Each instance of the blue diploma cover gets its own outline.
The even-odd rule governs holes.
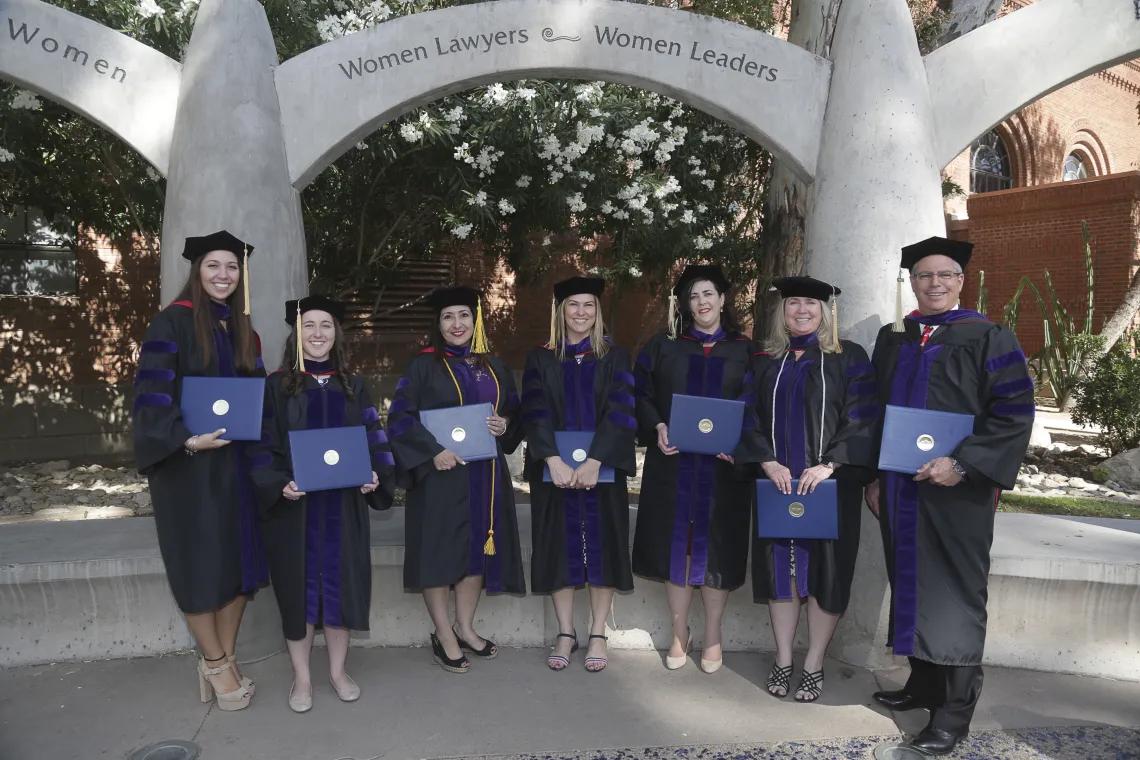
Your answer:
[[[775,539],[838,539],[838,514],[836,480],[830,479],[818,483],[813,493],[800,495],[795,492],[800,481],[792,480],[792,493],[787,495],[780,492],[771,480],[756,480],[757,502],[757,532],[759,537]]]
[[[575,469],[587,460],[594,433],[578,431],[556,431],[555,437],[560,459],[569,466]],[[603,464],[599,470],[597,483],[614,483],[614,471],[611,466]],[[544,465],[543,482],[552,482],[549,466]]]
[[[973,433],[974,419],[971,415],[888,405],[885,409],[884,425],[878,466],[880,470],[909,474],[915,474],[924,465],[934,459],[951,455],[961,442]]]
[[[668,429],[669,443],[683,452],[710,455],[723,454],[732,455],[740,441],[745,409],[745,404],[741,401],[674,394],[670,413]]]
[[[497,458],[498,450],[496,440],[487,427],[487,418],[493,415],[494,411],[493,405],[489,403],[476,404],[420,411],[420,422],[433,436],[440,445],[458,455],[466,462],[490,460]]]
[[[261,440],[262,414],[265,378],[228,378],[191,376],[183,379],[180,403],[184,425],[194,435],[206,435],[224,427],[226,431],[221,439],[235,441],[257,441]]]
[[[347,427],[290,431],[289,436],[293,477],[299,491],[311,492],[363,486],[372,483],[372,468],[365,426]]]

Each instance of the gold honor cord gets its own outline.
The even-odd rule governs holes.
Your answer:
[[[496,474],[498,463],[497,456],[492,462],[491,475],[491,494],[489,510],[490,511],[488,537],[484,545],[484,555],[493,556],[497,553],[494,542],[494,501],[496,490]],[[464,405],[463,392],[451,367],[445,355],[444,362],[458,394],[460,406]],[[501,386],[495,373],[488,363],[487,368],[496,384],[496,399],[493,410],[496,415],[501,398]]]
[[[244,314],[248,316],[251,313],[250,308],[249,281],[248,254],[249,256],[248,245],[243,247],[243,273],[242,277],[243,281],[244,309]]]

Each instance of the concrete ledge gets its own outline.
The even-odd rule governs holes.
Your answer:
[[[94,522],[17,525],[0,528],[0,666],[151,655],[189,648],[194,645],[169,593],[150,517]],[[1081,521],[1030,515],[999,514],[993,553],[989,638],[986,661],[992,664],[1140,681],[1140,523],[1129,521]],[[420,595],[402,589],[403,511],[398,509],[373,515],[373,591],[371,629],[354,637],[357,646],[413,646],[425,644],[431,625]],[[887,596],[876,526],[866,519],[851,609],[838,628],[830,654],[852,664],[884,667],[894,660],[883,647]],[[480,630],[503,646],[542,647],[558,633],[552,606],[544,596],[498,596],[487,597],[479,606]],[[669,641],[668,613],[663,585],[638,578],[634,592],[617,596],[609,619],[611,647],[635,649],[663,648]],[[752,602],[749,584],[732,593],[722,629],[727,651],[772,651],[773,640],[766,609]],[[239,645],[243,658],[258,659],[282,648],[272,593],[260,593],[250,608]],[[582,590],[576,607],[579,632],[588,626],[587,591]],[[698,593],[690,616],[700,648],[702,612]],[[529,538],[529,507],[520,504],[520,533]],[[523,558],[528,564],[532,549],[524,539]]]

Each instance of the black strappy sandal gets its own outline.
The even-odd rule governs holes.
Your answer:
[[[806,703],[816,701],[822,694],[822,689],[824,677],[823,669],[813,672],[804,671],[795,697],[795,702]],[[806,692],[807,696],[801,697],[798,692]]]
[[[584,661],[584,666],[587,671],[592,673],[596,673],[600,672],[606,668],[608,664],[608,657],[587,657]],[[607,635],[591,634],[588,639],[600,639],[608,641]],[[592,669],[591,665],[595,666]]]
[[[779,699],[785,698],[790,692],[790,679],[793,673],[794,665],[783,667],[774,664],[766,683],[766,690],[770,695]],[[781,688],[784,690],[784,694],[780,694],[773,690]]]
[[[470,663],[468,659],[462,655],[456,659],[452,659],[448,657],[442,644],[434,632],[430,635],[433,654],[433,660],[442,668],[446,671],[457,674],[463,674],[468,671]]]
[[[569,665],[569,658],[564,656],[551,654],[547,659],[548,666],[551,670],[558,671],[565,670]],[[576,634],[559,633],[557,638],[570,638],[573,642],[570,652],[572,654],[578,651],[579,645]]]
[[[485,643],[482,649],[477,650],[465,641],[453,628],[453,632],[461,649],[469,651],[474,656],[486,660],[492,659],[497,656],[498,652],[497,646],[489,639],[484,639]]]

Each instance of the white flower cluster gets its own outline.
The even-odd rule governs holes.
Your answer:
[[[504,151],[496,150],[494,146],[483,146],[475,160],[475,164],[480,170],[480,178],[485,176],[494,174],[498,160],[504,155]]]
[[[465,142],[455,148],[453,155],[455,159],[474,166],[475,158],[470,153],[470,147],[469,143]]]
[[[628,155],[640,155],[646,147],[660,139],[660,133],[650,128],[651,120],[647,119],[623,133],[625,138],[621,143],[621,150]]]
[[[389,18],[392,14],[391,8],[381,0],[372,0],[358,10],[350,8],[348,4],[339,0],[334,7],[341,11],[341,15],[331,15],[317,22],[318,33],[325,42],[366,29]],[[140,0],[140,2],[153,2],[153,0]]]
[[[516,208],[506,199],[501,199],[498,203],[498,210],[504,215],[509,215],[515,212]]]
[[[10,108],[37,111],[42,109],[42,103],[38,97],[33,93],[27,90],[20,89],[12,99],[10,104]]]
[[[481,207],[486,207],[488,198],[486,191],[479,190],[475,195],[468,197],[467,202],[470,205]]]
[[[460,134],[462,130],[460,125],[467,119],[463,107],[458,105],[442,114],[446,124],[443,130],[448,134],[453,136]]]
[[[681,186],[678,180],[674,176],[670,175],[664,184],[654,190],[653,194],[655,198],[662,199],[681,190]]]
[[[709,143],[711,142],[721,144],[724,142],[724,135],[715,135],[709,134],[707,130],[702,130],[701,137],[702,143]]]
[[[10,162],[15,159],[15,154],[9,151],[2,147],[0,147],[0,163]]]
[[[484,105],[501,105],[505,104],[510,96],[510,93],[505,89],[501,83],[495,83],[484,91],[482,98]]]
[[[527,103],[532,102],[537,96],[537,90],[526,87],[519,87],[515,89],[513,94],[515,99]]]
[[[145,173],[150,180],[154,182],[158,182],[161,178],[161,175],[153,167],[148,165],[145,169]]]
[[[154,0],[138,0],[136,7],[136,11],[142,18],[147,19],[158,16],[160,17],[165,15],[165,10]]]
[[[524,174],[519,177],[516,181],[516,186],[520,188],[526,188],[530,186],[533,177]]]
[[[602,97],[605,82],[593,82],[593,83],[578,85],[574,89],[577,100],[581,102],[593,102]]]
[[[175,13],[175,19],[178,21],[183,21],[189,16],[198,8],[200,0],[182,0],[179,8]]]
[[[696,218],[693,210],[689,209],[685,209],[680,217],[680,221],[685,224],[691,224],[695,222]]]
[[[410,122],[406,122],[400,126],[399,130],[400,134],[407,142],[412,143],[418,142],[424,138],[424,131],[416,124]]]
[[[692,243],[695,250],[705,250],[709,249],[713,246],[713,242],[704,236],[697,236]]]
[[[569,207],[572,212],[581,212],[586,210],[587,206],[583,198],[583,194],[579,192],[565,198]]]
[[[457,226],[452,229],[452,235],[460,239],[466,239],[473,228],[473,225],[469,223],[465,223]]]

